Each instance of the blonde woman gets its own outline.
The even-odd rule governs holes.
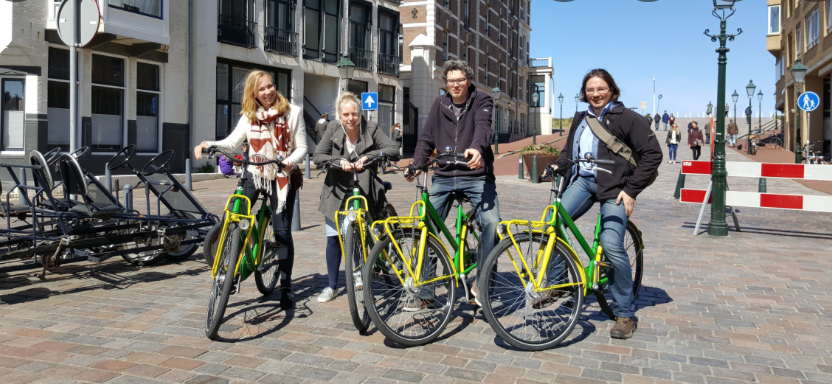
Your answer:
[[[679,130],[678,125],[674,123],[671,129],[668,133],[666,139],[666,144],[669,149],[669,159],[668,163],[672,164],[676,162],[676,158],[678,146],[681,140],[681,134]]]
[[[294,258],[294,247],[290,227],[292,219],[292,209],[296,195],[296,186],[291,185],[289,174],[307,153],[306,134],[302,121],[302,110],[298,107],[291,106],[283,95],[275,89],[271,75],[263,71],[253,71],[247,77],[244,83],[241,117],[233,132],[225,140],[204,142],[194,148],[194,155],[197,160],[202,158],[202,150],[211,146],[230,152],[239,147],[242,142],[247,140],[249,144],[248,151],[249,158],[254,161],[258,159],[273,160],[280,156],[285,157],[283,170],[273,165],[263,166],[248,166],[249,177],[245,185],[244,193],[254,203],[261,194],[268,195],[272,209],[272,225],[276,242],[275,246],[286,248],[285,252],[280,252],[276,271],[271,272],[280,274],[281,294],[280,305],[283,310],[291,309],[294,305],[291,294],[291,276]]]
[[[317,164],[336,162],[340,168],[334,167],[327,172],[320,198],[319,211],[324,215],[327,239],[326,254],[328,285],[318,297],[318,302],[329,302],[337,296],[337,283],[342,255],[336,227],[334,220],[335,212],[343,208],[346,201],[352,194],[352,172],[361,172],[366,162],[373,159],[383,153],[393,156],[397,153],[397,145],[375,122],[368,122],[361,118],[361,103],[355,95],[349,92],[344,92],[335,101],[337,120],[331,122],[317,147],[313,160]],[[373,218],[378,218],[387,204],[383,182],[372,169],[358,174],[359,187],[368,202],[370,214]]]

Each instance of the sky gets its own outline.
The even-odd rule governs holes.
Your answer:
[[[530,53],[532,58],[552,57],[554,70],[554,103],[552,111],[555,118],[559,116],[558,94],[564,94],[563,113],[565,118],[572,117],[575,110],[574,95],[579,92],[583,76],[592,68],[604,68],[610,72],[621,90],[621,101],[628,107],[640,108],[640,101],[647,101],[647,112],[653,112],[653,78],[656,78],[656,93],[663,96],[658,106],[660,110],[684,116],[702,114],[710,101],[716,106],[718,69],[716,49],[720,46],[702,33],[707,29],[713,34],[719,34],[719,20],[712,15],[713,4],[712,0],[659,0],[651,3],[634,0],[577,0],[570,2],[547,0],[532,0]],[[735,3],[736,13],[728,19],[726,32],[735,34],[738,27],[744,31],[733,41],[728,41],[726,88],[726,99],[734,116],[731,95],[735,89],[741,95],[736,107],[741,117],[749,103],[745,87],[751,79],[763,93],[762,108],[764,117],[774,112],[775,59],[766,49],[767,17],[766,1],[746,0]],[[753,112],[757,116],[759,101],[753,97]],[[580,102],[579,109],[585,109],[587,105]]]

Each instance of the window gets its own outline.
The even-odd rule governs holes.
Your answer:
[[[135,142],[128,142],[128,144],[135,144],[138,151],[147,152],[158,152],[158,146],[160,91],[159,66],[145,63],[137,63],[136,126],[136,131]]]
[[[266,7],[266,19],[267,25],[265,31],[265,50],[291,56],[297,56],[297,35],[294,31],[295,2],[287,0],[267,0]]]
[[[490,37],[490,26],[491,28],[490,21],[490,9],[486,8],[486,15],[485,32],[486,36]]]
[[[304,28],[303,51],[304,58],[321,61],[335,63],[339,58],[340,47],[339,36],[341,9],[340,0],[304,0]]]
[[[450,0],[444,0],[444,6],[446,9],[450,9]]]
[[[64,49],[59,49],[50,47],[48,51],[47,112],[48,125],[47,132],[47,148],[51,149],[56,147],[69,148],[69,128],[70,122],[69,99],[70,95],[69,70],[69,51]]]
[[[278,70],[278,72],[271,72],[276,68],[256,68],[250,65],[239,65],[235,63],[218,61],[216,69],[216,123],[215,140],[221,140],[227,137],[236,125],[240,118],[243,87],[243,82],[252,69],[262,69],[272,75],[275,87],[283,96],[290,100],[289,86],[290,82],[290,70]]]
[[[768,29],[768,34],[780,34],[780,5],[772,5],[774,6],[769,6],[768,19],[769,28]]]
[[[107,0],[110,7],[122,9],[129,12],[141,14],[158,18],[162,18],[162,0]]]
[[[395,119],[395,106],[396,86],[380,85],[378,87],[378,115],[379,127],[385,132],[389,134]]]
[[[792,34],[791,33],[788,37],[787,41],[786,58],[787,62],[790,63],[794,62],[791,57],[793,50],[792,51],[793,43],[794,39]]]
[[[796,29],[795,36],[796,37],[795,42],[796,58],[802,51],[802,46],[803,42],[802,37],[802,31],[800,26],[799,25]]]
[[[217,36],[219,42],[251,48],[256,47],[255,33],[257,29],[254,20],[254,6],[251,0],[219,0],[219,16]]]
[[[350,4],[349,13],[349,57],[355,64],[357,69],[372,70],[373,64],[372,53],[370,46],[372,20],[370,8],[354,3]]]
[[[443,60],[447,61],[448,59],[448,49],[449,51],[448,44],[448,34],[446,30],[444,33],[443,31]]]
[[[25,122],[25,79],[7,78],[0,81],[0,86],[2,93],[2,102],[0,106],[2,125],[2,150],[22,150],[24,142]]]
[[[92,114],[91,119],[92,125],[90,141],[92,149],[105,150],[117,150],[121,148],[123,143],[124,91],[124,59],[98,55],[93,55],[92,66],[92,97],[91,104]]]
[[[468,46],[467,44],[462,46],[462,60],[467,63],[468,61]]]
[[[378,58],[378,72],[390,75],[398,75],[399,57],[399,52],[398,15],[394,15],[379,11],[378,14],[379,25]]]
[[[463,21],[466,29],[468,29],[470,25],[469,8],[469,0],[464,0],[464,6],[463,4],[464,12],[464,19]]]
[[[818,44],[819,34],[820,29],[819,26],[819,13],[818,9],[814,9],[809,15],[806,20],[806,40],[807,50],[813,47]]]
[[[827,9],[827,31],[832,31],[832,1],[828,1],[827,4],[828,4]]]

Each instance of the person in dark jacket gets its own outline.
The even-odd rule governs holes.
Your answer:
[[[445,61],[442,75],[448,89],[446,94],[438,97],[431,108],[423,131],[419,136],[414,155],[413,165],[421,165],[429,161],[430,154],[436,149],[443,153],[447,146],[455,153],[464,153],[466,157],[463,164],[450,164],[440,161],[433,177],[433,184],[430,191],[430,202],[445,219],[451,209],[449,198],[454,192],[466,195],[476,213],[476,218],[482,229],[476,260],[480,265],[496,244],[497,238],[497,226],[500,220],[499,203],[497,196],[494,172],[494,156],[491,146],[493,135],[491,126],[494,103],[492,97],[487,93],[478,91],[472,82],[474,71],[468,64],[459,60]],[[409,175],[408,180],[412,181],[416,175]],[[476,289],[472,287],[472,293],[476,296]],[[430,297],[419,297],[424,300]]]
[[[661,120],[661,115],[657,112],[654,117],[655,126],[655,130],[658,131]]]
[[[647,123],[649,127],[653,122],[653,118],[651,114],[649,113],[647,113],[645,117],[646,117]]]
[[[614,269],[612,292],[616,322],[609,334],[614,338],[631,338],[636,330],[634,315],[636,309],[630,260],[624,247],[624,240],[627,223],[634,209],[636,199],[647,187],[662,161],[662,150],[655,134],[639,115],[618,102],[620,91],[611,75],[605,69],[593,69],[584,77],[580,94],[582,101],[589,104],[588,110],[576,114],[564,149],[553,167],[566,175],[568,186],[562,196],[561,203],[575,221],[588,211],[596,202],[600,202],[601,224],[600,242]],[[633,166],[621,156],[612,152],[601,142],[589,125],[590,120],[597,120],[601,126],[631,149],[639,158],[637,166]],[[588,155],[615,162],[615,166],[599,166],[612,172],[608,173],[594,170],[590,164],[572,162],[576,157],[584,158]],[[563,284],[550,279],[562,277],[564,263],[552,263],[547,274],[550,278],[549,284]],[[550,290],[551,294],[542,299],[549,300],[569,293],[562,291]],[[542,302],[533,305],[546,304]]]
[[[699,129],[697,121],[692,123],[692,128],[689,132],[688,137],[688,144],[692,151],[693,160],[698,160],[701,154],[701,147],[704,143],[703,132]]]
[[[726,129],[726,132],[728,136],[728,140],[730,147],[735,147],[737,138],[738,131],[738,127],[734,120],[730,120],[730,121]]]
[[[666,131],[668,130],[668,125],[670,118],[670,117],[667,112],[668,111],[664,111],[664,112],[661,119],[662,119],[663,124],[665,132]]]
[[[316,129],[318,141],[322,140],[323,137],[327,130],[329,124],[328,115],[327,113],[323,113],[320,118],[316,123]]]
[[[368,122],[361,118],[361,103],[355,95],[349,92],[342,92],[335,102],[338,120],[331,121],[316,149],[313,160],[317,164],[321,165],[328,162],[337,161],[339,167],[331,167],[326,175],[320,197],[319,210],[324,216],[327,236],[326,257],[329,284],[318,297],[318,302],[329,302],[337,296],[337,283],[340,265],[342,259],[341,248],[335,223],[335,212],[343,209],[348,198],[352,196],[352,172],[361,172],[358,177],[359,187],[363,195],[367,200],[369,213],[372,218],[377,218],[387,204],[384,187],[374,168],[361,173],[365,163],[383,153],[393,156],[397,155],[397,145],[375,122]]]

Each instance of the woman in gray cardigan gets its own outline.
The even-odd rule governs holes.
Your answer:
[[[352,195],[352,171],[359,171],[359,188],[368,202],[370,215],[377,217],[387,203],[384,187],[375,169],[370,169],[366,172],[362,172],[365,163],[383,153],[395,156],[397,152],[396,143],[373,122],[367,122],[361,118],[361,104],[355,95],[344,91],[336,101],[337,120],[331,122],[317,147],[313,160],[318,165],[329,162],[337,162],[340,167],[331,167],[327,172],[320,198],[319,211],[324,215],[327,235],[326,257],[329,285],[318,297],[318,302],[327,302],[335,298],[337,291],[336,285],[342,256],[336,226],[334,222],[335,212],[343,209],[347,199]]]

